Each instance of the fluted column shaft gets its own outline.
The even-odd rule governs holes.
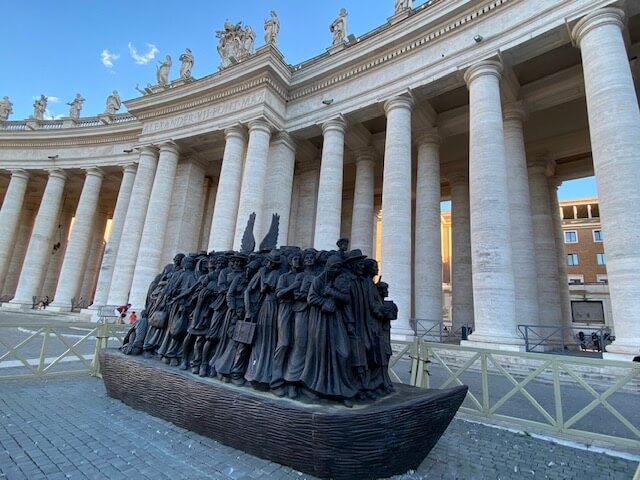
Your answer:
[[[244,128],[238,125],[225,129],[225,147],[219,181],[217,188],[209,238],[208,250],[223,251],[233,248],[243,168],[243,163],[247,142]]]
[[[113,273],[107,304],[112,305],[121,305],[127,303],[128,299],[146,217],[151,192],[158,162],[157,156],[158,152],[157,148],[152,146],[146,146],[141,149],[138,166],[125,221],[126,235],[121,237]]]
[[[523,123],[527,114],[519,103],[505,105],[504,112],[504,132],[507,174],[512,246],[513,252],[522,252],[513,256],[513,264],[515,288],[515,313],[518,324],[536,325],[539,323],[537,282],[535,256],[529,253],[535,252],[527,167],[524,140]]]
[[[268,175],[269,181],[266,187],[269,191],[269,202],[265,202],[269,209],[264,212],[263,225],[267,228],[271,219],[271,214],[276,213],[280,215],[278,245],[287,245],[290,216],[295,160],[295,143],[288,133],[280,132],[272,138],[269,154],[269,171]]]
[[[343,177],[345,121],[339,118],[327,121],[322,125],[323,141],[320,175],[314,237],[314,247],[319,250],[330,250],[335,248],[336,242],[340,237]]]
[[[179,156],[179,149],[177,145],[171,142],[165,142],[160,147],[158,166],[152,188],[134,273],[129,301],[139,312],[144,306],[149,285],[162,268],[161,261],[173,190]]]
[[[552,212],[549,200],[549,191],[546,173],[547,167],[547,162],[543,157],[530,160],[528,169],[533,233],[536,264],[538,292],[538,305],[540,325],[559,325],[561,321],[560,299],[558,288],[558,272],[556,246],[552,217]]]
[[[14,247],[20,217],[29,179],[29,173],[25,170],[17,169],[11,171],[11,179],[0,210],[0,244],[0,290],[1,292],[10,263],[10,257]]]
[[[461,173],[450,176],[451,200],[452,250],[451,254],[452,288],[452,327],[454,332],[458,332],[462,326],[474,327],[473,290],[471,252],[469,190],[468,175]]]
[[[514,286],[505,146],[499,84],[503,67],[497,62],[483,61],[469,68],[465,73],[465,80],[469,89],[470,127],[469,175],[471,216],[471,239],[474,299],[475,330],[470,340],[477,342],[508,344],[519,343],[515,317]]]
[[[113,216],[108,240],[104,252],[98,278],[94,299],[93,306],[96,307],[107,304],[109,291],[113,276],[114,268],[123,234],[126,216],[129,206],[136,175],[137,165],[126,165],[123,169],[123,175]],[[128,241],[127,237],[124,241]]]
[[[360,249],[366,255],[373,258],[374,252],[374,240],[373,236],[374,226],[374,193],[375,171],[375,151],[372,147],[368,147],[355,152],[356,158],[356,174],[352,214],[350,242],[353,249]]]
[[[66,177],[65,171],[57,169],[49,171],[49,176],[34,226],[18,283],[15,296],[10,303],[19,306],[26,305],[31,306],[33,296],[39,295],[48,264],[48,258],[51,254],[53,235],[56,227],[63,196]]]
[[[265,180],[267,173],[269,146],[271,134],[271,126],[265,119],[257,119],[249,123],[249,137],[240,193],[240,197],[236,222],[235,235],[233,240],[234,250],[240,248],[242,238],[247,222],[251,213],[256,212],[256,217],[254,227],[254,233],[257,248],[264,235],[263,227],[264,213],[264,198]]]
[[[442,321],[442,263],[440,193],[440,161],[439,157],[440,143],[440,137],[436,134],[423,134],[416,140],[417,154],[416,204],[414,270],[415,288],[414,298],[415,302],[415,318],[419,320]]]
[[[398,305],[398,319],[392,324],[392,333],[405,336],[413,333],[410,325],[412,296],[411,291],[412,278],[411,265],[412,186],[411,177],[411,116],[413,101],[410,97],[399,96],[387,101],[384,105],[387,119],[383,175],[381,245],[381,272],[385,281],[389,286],[389,298]]]
[[[573,29],[573,36],[581,50],[593,161],[598,190],[604,245],[607,258],[607,270],[616,340],[607,350],[612,353],[631,356],[640,354],[640,296],[637,291],[640,278],[640,212],[638,208],[640,198],[640,113],[622,33],[624,12],[615,8],[605,8],[592,13],[580,21]]]
[[[88,258],[90,241],[92,236],[94,224],[94,218],[102,184],[104,173],[98,168],[91,168],[86,171],[84,184],[75,215],[75,219],[66,251],[53,303],[51,305],[52,309],[71,310],[71,299],[79,296],[82,281]]]

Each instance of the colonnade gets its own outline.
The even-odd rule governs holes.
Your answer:
[[[568,322],[568,291],[555,193],[558,185],[549,175],[550,162],[544,155],[526,157],[524,139],[527,117],[526,107],[520,100],[502,104],[500,85],[504,66],[496,59],[487,59],[468,66],[463,77],[469,92],[469,163],[444,172],[450,186],[452,206],[452,313],[454,329],[467,323],[475,327],[468,343],[518,349],[523,345],[516,331],[518,323],[552,325]],[[438,320],[442,317],[440,223],[441,136],[436,128],[412,134],[412,115],[416,101],[409,91],[384,100],[386,127],[383,158],[370,146],[353,150],[356,176],[351,217],[351,246],[373,256],[375,164],[383,161],[382,192],[381,272],[400,313],[393,329],[396,335],[412,335],[411,318]],[[609,351],[627,353],[640,344],[637,316],[640,304],[636,291],[640,260],[640,218],[636,207],[640,202],[640,114],[622,34],[622,10],[606,7],[587,16],[575,24],[571,34],[581,51],[594,166],[598,184],[616,340]],[[204,197],[199,197],[200,212],[210,212],[199,222],[210,226],[209,231],[194,232],[189,249],[201,249],[201,237],[207,239],[208,251],[238,249],[249,213],[256,212],[254,232],[257,242],[265,235],[271,213],[280,213],[280,244],[288,244],[289,224],[297,224],[315,208],[307,246],[333,250],[341,232],[345,136],[350,124],[340,115],[321,122],[323,144],[316,178],[296,168],[296,141],[290,133],[279,130],[264,117],[224,129],[225,144],[218,185],[207,187],[203,178],[197,181],[216,198],[211,212]],[[179,141],[140,147],[137,165],[125,166],[94,296],[95,305],[131,303],[137,308],[143,307],[149,283],[169,259],[162,258],[180,154]],[[71,298],[80,294],[83,274],[90,262],[91,238],[97,228],[96,209],[104,174],[98,167],[88,168],[51,308],[69,310]],[[38,295],[45,279],[50,248],[58,219],[67,175],[61,169],[51,169],[10,306],[31,305],[32,296]],[[0,214],[0,278],[6,283],[14,248],[19,248],[21,225],[31,214],[22,208],[30,172],[24,169],[11,170],[11,179]],[[314,203],[293,201],[294,184],[309,181],[317,184]],[[414,191],[411,175],[413,149],[417,166]]]

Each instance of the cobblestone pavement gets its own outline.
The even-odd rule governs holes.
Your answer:
[[[15,479],[162,479],[309,479],[313,477],[225,446],[128,407],[119,401],[107,397],[102,380],[83,376],[27,380],[9,380],[0,382],[0,478]],[[456,419],[429,455],[415,472],[409,472],[394,479],[544,479],[632,479],[637,462],[599,453],[559,445],[537,438]]]

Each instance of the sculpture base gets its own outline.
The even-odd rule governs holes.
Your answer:
[[[465,397],[468,387],[462,386],[444,390],[422,389],[400,384],[396,385],[397,392],[376,402],[357,404],[352,409],[335,402],[308,403],[277,397],[269,393],[203,378],[165,365],[155,360],[127,356],[114,349],[100,350],[100,366],[108,395],[132,407],[256,456],[273,461],[321,478],[346,479],[366,479],[392,476],[417,468],[445,431]]]

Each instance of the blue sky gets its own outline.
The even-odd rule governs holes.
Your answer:
[[[187,47],[191,49],[195,58],[193,77],[200,78],[216,72],[220,61],[216,48],[215,30],[221,30],[225,19],[250,25],[256,33],[256,48],[263,44],[263,24],[271,9],[277,12],[281,24],[278,45],[288,63],[296,64],[324,52],[331,44],[331,33],[328,27],[343,6],[348,12],[348,32],[359,36],[384,23],[393,12],[393,0],[333,0],[311,1],[275,0],[193,0],[181,2],[114,0],[33,0],[29,1],[7,0],[3,6],[3,40],[0,44],[0,56],[3,66],[0,82],[0,97],[7,95],[14,105],[10,120],[22,120],[33,114],[33,101],[42,94],[49,97],[48,118],[57,118],[68,115],[68,104],[78,92],[86,99],[81,116],[94,116],[104,111],[106,97],[114,90],[118,90],[123,101],[140,95],[134,87],[156,82],[155,72],[159,60],[170,54],[173,60],[170,80],[178,77],[180,55]],[[595,187],[592,179],[580,188],[571,188],[571,196],[565,196],[563,185],[561,199],[595,195]],[[423,4],[426,0],[414,0],[414,7]]]

